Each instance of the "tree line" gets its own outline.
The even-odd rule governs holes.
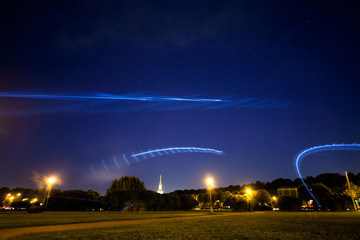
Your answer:
[[[94,210],[106,209],[107,205],[108,204],[104,201],[104,197],[97,192],[92,190],[85,191],[81,190],[72,190],[62,191],[59,189],[52,189],[50,198],[47,199],[47,190],[43,188],[41,189],[22,188],[18,187],[13,189],[10,189],[6,187],[2,187],[0,190],[0,200],[3,206],[10,207],[16,210],[21,210],[28,209],[32,207],[41,207],[45,208],[49,210],[62,211],[87,211]]]
[[[354,208],[350,197],[351,193],[355,199],[360,200],[360,173],[356,174],[350,173],[348,175],[351,185],[352,193],[348,189],[346,182],[346,177],[337,173],[327,173],[312,177],[308,177],[304,179],[314,196],[318,199],[320,206],[317,206],[315,202],[309,201],[313,199],[299,178],[294,180],[279,178],[271,182],[262,182],[258,181],[254,183],[241,185],[231,185],[227,187],[221,187],[213,190],[213,206],[221,208],[228,207],[235,211],[246,211],[250,209],[261,210],[269,210],[275,208],[286,211],[292,211],[299,210],[303,206],[318,208],[320,207],[325,210],[337,211],[341,211]],[[197,190],[180,190],[174,192],[181,194],[192,194],[199,203],[199,207],[209,207],[210,203],[207,189],[201,189]],[[278,188],[296,188],[299,196],[278,196]],[[251,194],[247,193],[246,189],[252,189]]]
[[[160,194],[146,189],[144,183],[137,177],[125,176],[112,181],[104,196],[95,191],[72,190],[64,191],[53,189],[50,197],[45,203],[48,210],[69,211],[109,210],[124,211],[186,210],[210,208],[209,189],[177,190],[171,193]],[[269,210],[275,208],[286,211],[300,210],[301,206],[318,207],[315,203],[310,201],[312,198],[299,178],[294,180],[279,178],[271,182],[262,182],[258,181],[254,183],[241,185],[231,185],[227,187],[220,187],[212,190],[212,204],[213,208],[228,209],[235,211],[262,210]],[[304,179],[324,210],[341,211],[354,208],[350,197],[351,193],[347,188],[345,176],[337,173],[327,173]],[[10,206],[16,209],[25,209],[45,202],[46,194],[46,189],[15,188],[11,189],[2,186],[0,190],[0,200],[4,206]],[[360,174],[349,173],[353,197],[358,200],[360,199]],[[297,188],[298,196],[279,196],[277,190],[281,188]],[[251,189],[251,194],[245,190]]]

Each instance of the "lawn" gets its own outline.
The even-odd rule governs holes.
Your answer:
[[[15,212],[0,212],[0,229],[8,228],[25,227],[34,226],[51,225],[60,224],[79,223],[90,222],[111,221],[122,220],[143,219],[176,217],[185,216],[190,216],[205,215],[205,212],[189,211],[182,211],[168,212],[164,211],[152,212],[130,213],[112,212],[45,212],[33,214],[29,214],[25,211],[19,212],[13,211]]]
[[[295,212],[291,213],[283,212],[250,212],[252,213],[229,214],[217,213],[217,216],[208,218],[193,218],[171,219],[160,222],[155,221],[144,224],[125,225],[107,228],[98,228],[83,230],[76,230],[56,232],[51,232],[32,234],[14,237],[14,239],[103,239],[211,239],[360,239],[360,213],[351,212],[341,213],[317,212]],[[167,217],[174,216],[174,213],[165,213],[148,213],[138,214],[138,218],[156,217],[156,214],[161,217]],[[179,215],[185,216],[188,213],[179,213]],[[137,214],[129,214],[130,218]],[[104,215],[110,216],[111,212]]]

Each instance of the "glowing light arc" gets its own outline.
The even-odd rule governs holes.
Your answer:
[[[170,153],[178,153],[193,152],[206,153],[210,153],[220,155],[224,154],[224,152],[222,151],[209,148],[188,147],[172,147],[170,148],[166,148],[151,150],[146,151],[130,155],[134,158],[141,156],[142,156],[146,159],[147,156],[155,157],[155,154],[157,154],[160,156],[162,156],[164,154],[168,155],[170,151]]]
[[[305,157],[314,153],[326,151],[345,150],[351,150],[360,151],[360,144],[356,143],[351,144],[347,144],[343,143],[344,144],[335,144],[327,145],[315,146],[304,150],[297,154],[294,159],[295,169],[299,177],[307,190],[318,205],[320,205],[319,201],[318,201],[309,188],[305,182],[301,174],[299,166],[301,162]]]
[[[132,159],[139,163],[139,159],[144,159],[153,158],[158,156],[162,156],[171,154],[184,153],[204,153],[220,155],[226,154],[222,151],[214,149],[209,148],[189,147],[169,147],[167,148],[163,148],[144,151],[139,152],[137,153],[133,153],[130,155],[123,154],[121,155],[125,163],[129,166],[131,162]],[[101,160],[102,165],[106,172],[109,173],[109,169],[104,160]],[[112,160],[118,169],[120,169],[120,163],[117,161],[115,155]],[[93,174],[96,172],[91,163],[90,165],[90,169]]]

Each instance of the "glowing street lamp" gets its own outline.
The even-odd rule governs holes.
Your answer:
[[[275,210],[275,206],[277,209],[277,200],[278,200],[276,196],[273,196],[272,198],[273,202],[273,206]]]
[[[211,178],[209,178],[205,181],[207,182],[209,186],[210,200],[210,213],[213,214],[212,199],[211,190],[213,183],[213,179]]]
[[[48,192],[46,200],[45,199],[46,203],[45,206],[47,206],[49,197],[50,197],[50,194],[52,186],[56,181],[56,178],[55,177],[51,177],[46,180],[46,181],[48,184]]]
[[[56,179],[53,177],[51,177],[47,179],[48,184],[52,184],[55,183]]]
[[[250,213],[251,211],[251,207],[250,198],[252,194],[252,190],[250,189],[246,189],[247,195],[248,205],[248,209]]]
[[[11,204],[12,201],[14,197],[10,194],[12,193],[8,193],[5,198],[4,202],[3,202],[6,207],[8,205],[6,204]]]

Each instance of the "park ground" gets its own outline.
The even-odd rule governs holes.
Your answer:
[[[0,213],[0,239],[122,239],[360,239],[360,212],[249,212],[243,213],[217,212],[211,215],[206,212],[188,211],[190,212],[153,212],[131,213],[107,212],[46,212],[35,214],[28,214],[24,212],[12,212]]]

